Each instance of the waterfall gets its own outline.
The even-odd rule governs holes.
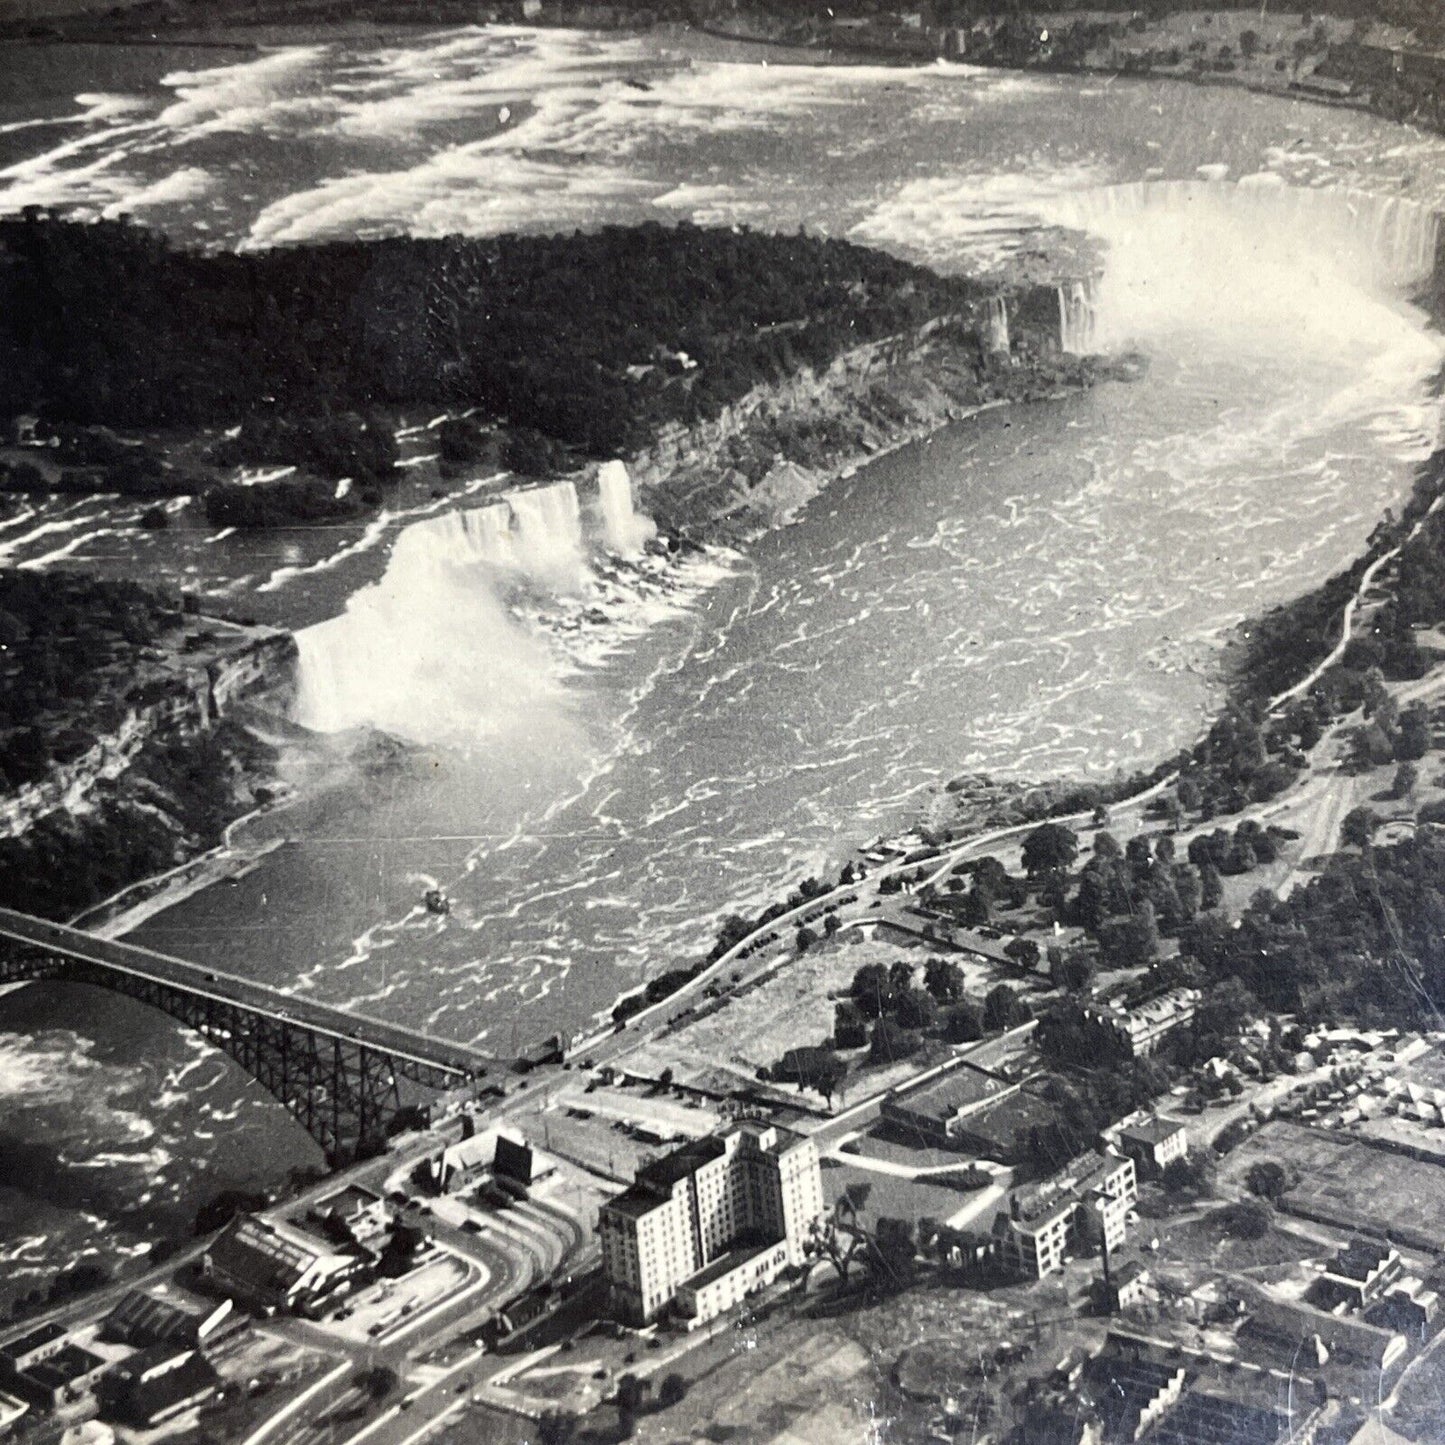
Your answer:
[[[542,737],[565,741],[573,733],[553,655],[531,627],[521,625],[511,610],[524,594],[527,615],[563,596],[574,609],[601,592],[588,560],[588,541],[624,555],[637,552],[656,529],[648,517],[635,513],[627,468],[615,461],[600,469],[596,512],[585,529],[577,490],[569,480],[516,490],[491,503],[414,523],[397,533],[383,578],[351,596],[343,615],[298,632],[299,664],[295,718],[305,726],[327,732],[367,724],[419,741],[471,741],[482,735],[529,734],[531,717]]]
[[[549,485],[517,491],[509,495],[508,501],[515,523],[515,547],[518,566],[533,581],[558,592],[576,592],[581,589],[586,573],[580,505],[574,485],[570,482],[557,482]]]
[[[510,507],[504,502],[453,514],[459,517],[471,544],[479,557],[499,567],[514,568],[519,565],[513,534],[513,515]]]
[[[987,350],[992,353],[1010,353],[1011,345],[1006,299],[1001,296],[988,298],[985,336]]]
[[[1405,287],[1429,278],[1434,268],[1440,218],[1429,206],[1404,197],[1378,195],[1350,188],[1302,188],[1289,186],[1275,177],[1262,175],[1234,182],[1201,180],[1145,181],[1107,187],[1059,198],[1050,205],[1050,221],[1112,240],[1147,215],[1186,221],[1195,236],[1213,244],[1221,234],[1251,236],[1262,250],[1330,254],[1335,268],[1358,282],[1378,287]]]
[[[1293,188],[1275,177],[1255,176],[1236,182],[1197,179],[1132,183],[1052,197],[1040,211],[1049,224],[1086,233],[1104,244],[1102,274],[1096,284],[1059,289],[1061,344],[1066,351],[1097,350],[1172,335],[1204,336],[1253,354],[1277,348],[1280,335],[1289,335],[1300,353],[1345,355],[1370,350],[1391,326],[1383,312],[1434,271],[1440,220],[1430,208],[1413,200],[1349,189]]]
[[[623,556],[635,555],[657,530],[651,519],[635,512],[631,480],[625,464],[615,459],[603,464],[598,473],[599,502],[606,544],[615,552]]]
[[[498,570],[487,550],[494,544],[495,513],[506,508],[487,508],[471,512],[456,512],[410,525],[397,535],[382,579],[352,594],[343,615],[297,632],[299,663],[295,716],[303,725],[326,732],[367,724],[416,740],[465,739],[511,733],[542,736],[570,727],[545,646],[514,623],[497,591]]]
[[[1097,314],[1092,283],[1076,282],[1058,287],[1058,299],[1060,315],[1060,343],[1062,351],[1073,354],[1086,354],[1095,348],[1096,318]]]

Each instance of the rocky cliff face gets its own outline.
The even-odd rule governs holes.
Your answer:
[[[956,420],[991,403],[1042,395],[1090,382],[1099,370],[1093,360],[1060,352],[1057,292],[1040,286],[1008,298],[1008,323],[991,331],[985,302],[977,312],[936,320],[914,332],[865,345],[843,354],[821,373],[806,368],[781,381],[756,387],[713,420],[666,429],[629,464],[640,490],[640,505],[668,530],[694,538],[735,539],[785,521],[841,469]]]
[[[88,750],[64,764],[56,764],[45,778],[20,787],[0,800],[0,839],[18,838],[43,818],[56,813],[76,814],[90,809],[96,792],[119,781],[148,746],[180,741],[208,732],[227,716],[233,704],[261,690],[288,687],[296,655],[296,642],[289,634],[267,629],[239,629],[210,655],[163,669],[136,689],[137,697],[115,728],[96,737]]]

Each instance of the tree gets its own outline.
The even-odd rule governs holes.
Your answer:
[[[1032,1016],[1031,1010],[1007,984],[999,984],[990,990],[984,1000],[984,1024],[986,1032],[996,1032],[1016,1027],[1028,1021]]]
[[[906,1220],[890,1217],[879,1217],[873,1237],[871,1258],[875,1267],[875,1276],[879,1284],[892,1288],[902,1288],[912,1280],[915,1266],[916,1244],[913,1225]]]
[[[1396,799],[1406,799],[1415,789],[1418,779],[1418,768],[1415,763],[1407,761],[1399,764],[1396,770],[1391,789],[1391,796]]]
[[[1344,818],[1342,826],[1342,839],[1346,844],[1362,848],[1369,845],[1377,828],[1382,820],[1375,810],[1362,806],[1351,810]]]
[[[1223,1206],[1211,1216],[1227,1234],[1233,1237],[1247,1240],[1260,1238],[1270,1230],[1271,1216],[1269,1206],[1259,1201],[1241,1201]]]
[[[871,1033],[868,1059],[871,1064],[887,1064],[906,1058],[920,1046],[917,1036],[904,1029],[891,1019],[886,1017],[878,1020],[874,1025]]]
[[[1004,953],[1021,968],[1030,971],[1036,970],[1041,956],[1038,944],[1032,940],[1016,937],[1005,946]]]
[[[963,997],[965,981],[961,968],[953,961],[937,957],[930,957],[925,964],[924,985],[930,995],[940,1004],[954,1003]]]
[[[358,1378],[358,1383],[374,1401],[384,1400],[394,1392],[399,1383],[399,1376],[395,1370],[385,1365],[377,1365],[363,1372]]]
[[[1242,57],[1247,60],[1251,59],[1257,54],[1259,45],[1259,35],[1255,30],[1247,28],[1239,33],[1239,52]]]
[[[626,1373],[619,1378],[615,1399],[619,1420],[619,1427],[624,1437],[630,1437],[635,1428],[636,1418],[651,1388],[650,1381],[646,1381],[631,1373]]]
[[[1287,1171],[1274,1160],[1261,1160],[1251,1165],[1245,1174],[1245,1184],[1252,1193],[1277,1205],[1289,1186]]]
[[[1098,972],[1098,961],[1093,949],[1077,947],[1059,950],[1057,964],[1051,963],[1050,978],[1054,986],[1069,992],[1082,993],[1090,988]]]
[[[662,1380],[658,1393],[659,1405],[665,1408],[681,1403],[688,1391],[688,1381],[678,1372],[670,1372]]]
[[[963,1043],[975,1041],[984,1035],[983,1011],[976,1002],[964,999],[950,1008],[945,1016],[944,1035],[949,1043]]]
[[[892,1005],[894,993],[887,968],[881,964],[867,964],[856,971],[850,987],[850,995],[863,1015],[869,1018],[877,1019],[886,1013]]]
[[[1068,869],[1078,856],[1078,838],[1071,829],[1059,823],[1044,823],[1035,828],[1025,837],[1022,853],[1025,870],[1032,877],[1057,869]]]
[[[818,941],[816,933],[805,925],[798,928],[795,940],[796,949],[799,954],[806,952],[808,948]]]
[[[825,936],[831,940],[839,932],[841,925],[838,915],[834,912],[829,912],[825,918],[823,927]]]
[[[1204,1155],[1193,1155],[1171,1160],[1164,1168],[1161,1175],[1161,1182],[1167,1193],[1174,1194],[1207,1191],[1212,1185],[1214,1169],[1211,1161]]]
[[[889,967],[888,974],[890,991],[895,998],[912,988],[913,981],[914,966],[906,960],[898,959]]]
[[[851,999],[845,999],[838,1002],[835,1008],[834,1040],[836,1048],[847,1049],[863,1047],[868,1043],[867,1021],[865,1015]]]
[[[902,993],[897,998],[893,1016],[902,1027],[915,1030],[928,1028],[936,1021],[937,1006],[931,994],[924,990],[910,988]]]
[[[1224,891],[1221,877],[1218,868],[1212,863],[1206,862],[1199,865],[1200,891],[1200,906],[1202,910],[1207,911],[1217,908],[1223,900]]]
[[[551,1410],[542,1414],[538,1421],[538,1445],[569,1445],[577,1434],[578,1422],[575,1416],[559,1410]]]

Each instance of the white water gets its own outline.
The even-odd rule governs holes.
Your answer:
[[[1440,221],[1430,208],[1399,197],[1370,195],[1356,190],[1301,190],[1258,175],[1237,183],[1198,180],[1128,183],[1053,198],[1039,209],[1047,222],[1087,233],[1107,247],[1107,264],[1098,283],[1060,289],[1062,343],[1067,351],[1105,349],[1141,339],[1199,335],[1232,350],[1263,356],[1279,353],[1282,337],[1293,354],[1354,365],[1417,336],[1418,326],[1402,321],[1398,298],[1404,289],[1426,278],[1434,268]]]
[[[342,615],[298,632],[299,661],[296,719],[308,727],[331,733],[366,723],[414,740],[468,745],[526,734],[533,724],[555,744],[571,746],[573,730],[560,677],[608,650],[634,627],[616,614],[627,607],[641,619],[657,615],[657,597],[676,589],[664,579],[637,571],[603,582],[590,555],[596,547],[624,561],[637,558],[656,529],[651,519],[635,511],[627,468],[613,461],[599,471],[595,535],[589,535],[576,487],[569,481],[513,491],[502,500],[415,523],[399,532],[384,576],[353,595]],[[589,652],[578,632],[576,612],[585,605],[595,619],[609,602],[611,633]],[[545,634],[566,628],[565,646]]]
[[[989,298],[987,305],[986,324],[986,346],[991,353],[1008,353],[1011,348],[1009,323],[1006,298],[1000,296]]]
[[[497,569],[502,556],[496,507],[454,513],[412,525],[398,534],[384,577],[353,595],[343,615],[300,631],[296,718],[306,726],[328,732],[368,723],[407,738],[429,740],[516,737],[529,730],[554,733],[568,729],[566,710],[544,645],[516,624],[501,599]],[[515,548],[550,574],[566,560],[566,538],[539,537],[546,516],[568,517],[567,508],[544,499],[521,512],[532,521]],[[569,565],[580,567],[580,554],[573,553]]]
[[[1097,312],[1093,283],[1077,281],[1058,287],[1060,322],[1060,344],[1063,351],[1073,354],[1086,354],[1098,349]]]
[[[624,463],[614,460],[603,464],[598,473],[599,500],[607,543],[620,556],[636,555],[657,530],[651,519],[636,513],[630,476]]]

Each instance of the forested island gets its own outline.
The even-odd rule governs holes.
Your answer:
[[[357,241],[241,254],[179,250],[163,237],[124,222],[72,223],[35,212],[0,223],[0,415],[35,413],[57,421],[136,428],[230,425],[248,418],[301,418],[400,406],[472,408],[596,458],[638,447],[664,422],[708,417],[755,385],[806,365],[823,366],[844,349],[962,311],[981,294],[979,287],[841,240],[652,224],[569,235]]]

